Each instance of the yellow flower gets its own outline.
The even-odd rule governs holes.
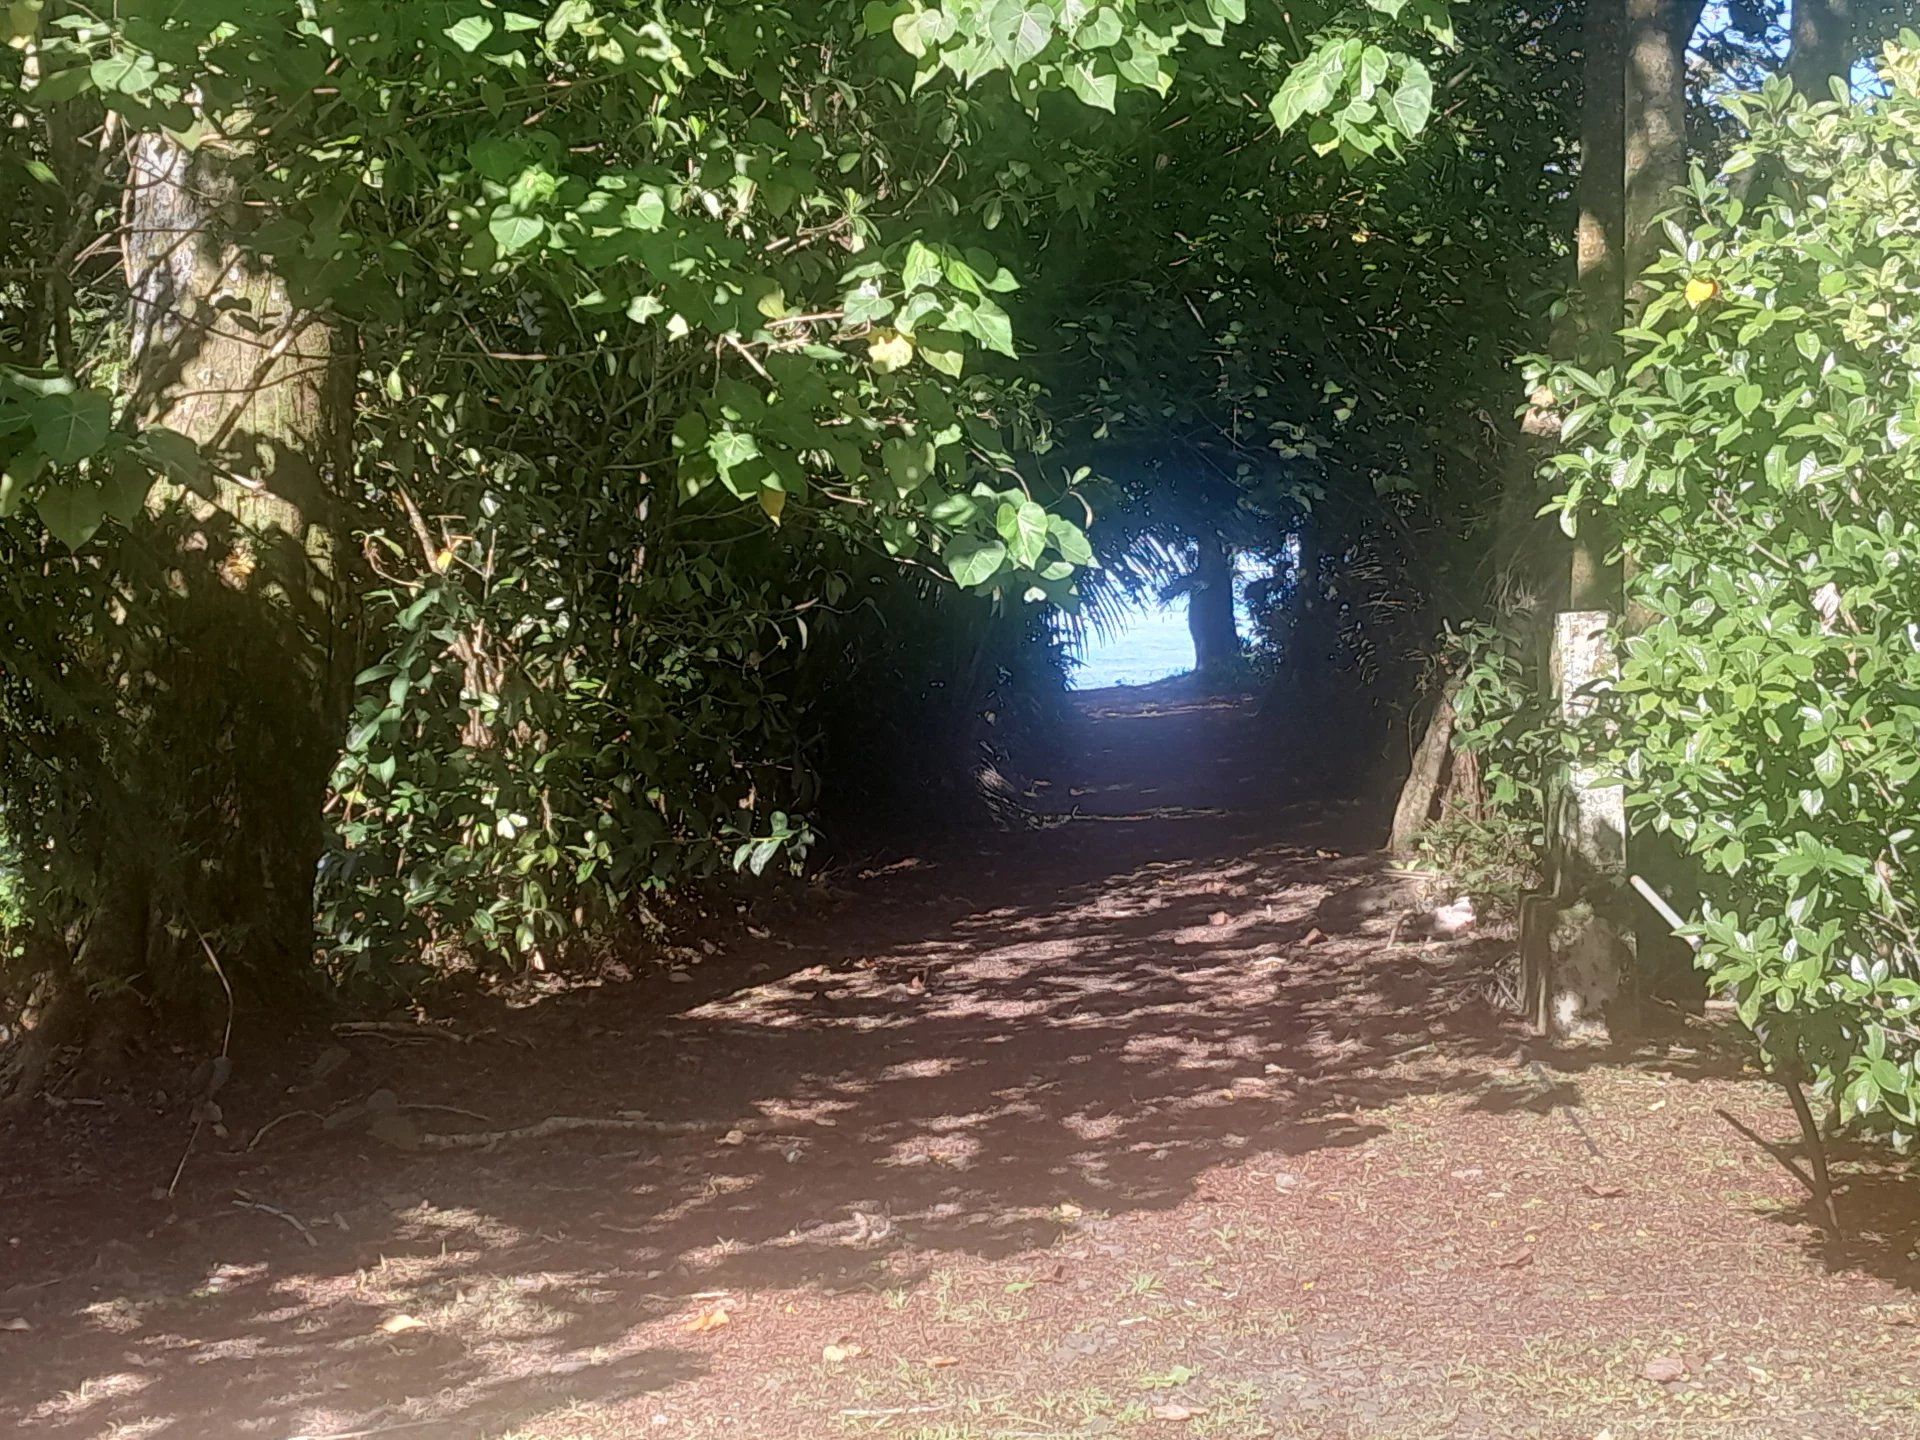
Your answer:
[[[1698,309],[1714,299],[1720,292],[1720,287],[1714,279],[1703,277],[1694,277],[1687,282],[1684,293],[1686,300],[1690,307]]]

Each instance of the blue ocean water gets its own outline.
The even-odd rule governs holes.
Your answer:
[[[1080,663],[1069,681],[1072,690],[1090,690],[1122,685],[1143,685],[1192,671],[1195,662],[1184,597],[1162,605],[1142,605],[1123,631],[1112,636],[1089,635],[1085,648],[1076,654]]]
[[[1083,649],[1068,652],[1080,663],[1070,676],[1069,689],[1088,690],[1124,685],[1143,685],[1192,672],[1196,662],[1187,619],[1187,600],[1181,596],[1165,602],[1141,601],[1134,606],[1124,627],[1117,634],[1089,636]],[[1272,563],[1242,555],[1236,563],[1236,616],[1242,637],[1251,633],[1251,619],[1245,600],[1245,585],[1272,572]]]

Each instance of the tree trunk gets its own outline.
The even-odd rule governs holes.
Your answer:
[[[1855,40],[1855,9],[1853,0],[1792,0],[1790,27],[1790,49],[1786,71],[1797,91],[1815,103],[1831,99],[1830,82],[1833,78],[1847,79],[1858,56]]]
[[[1584,30],[1585,68],[1577,206],[1575,304],[1571,312],[1571,334],[1563,336],[1561,354],[1570,353],[1582,368],[1596,372],[1616,363],[1619,353],[1617,334],[1624,324],[1626,197],[1626,47],[1628,32],[1627,0],[1589,0]],[[1585,517],[1571,545],[1568,607],[1575,610],[1618,608],[1619,569],[1607,561],[1613,538],[1596,517]]]
[[[1205,534],[1198,539],[1198,564],[1189,593],[1189,627],[1195,650],[1196,669],[1205,672],[1232,662],[1241,654],[1234,609],[1234,569],[1232,552],[1217,535]]]
[[[1462,681],[1456,676],[1444,686],[1413,759],[1409,775],[1403,787],[1395,810],[1388,848],[1396,852],[1409,851],[1429,819],[1445,773],[1455,722],[1455,699]]]
[[[1625,123],[1625,217],[1624,246],[1627,269],[1629,318],[1645,303],[1646,295],[1638,276],[1659,253],[1664,239],[1656,218],[1673,204],[1673,193],[1687,179],[1685,52],[1703,9],[1702,0],[1627,0]]]
[[[1557,348],[1587,368],[1603,368],[1617,360],[1624,307],[1625,155],[1625,63],[1626,13],[1624,0],[1588,0],[1583,37],[1585,64],[1580,147],[1580,169],[1576,189],[1576,292],[1568,324],[1556,336]]]
[[[241,204],[231,176],[205,150],[192,155],[165,136],[145,135],[133,143],[123,252],[132,294],[133,389],[140,420],[185,433],[212,463],[202,484],[156,488],[147,517],[170,567],[164,593],[150,598],[165,618],[140,667],[147,705],[137,746],[147,762],[128,782],[159,823],[139,881],[149,915],[112,965],[145,971],[153,995],[213,990],[205,949],[217,944],[228,975],[259,993],[302,983],[313,973],[313,884],[324,841],[325,786],[338,753],[354,659],[349,549],[340,542],[353,367],[348,340],[320,316],[293,303],[283,282],[241,246],[252,209]]]

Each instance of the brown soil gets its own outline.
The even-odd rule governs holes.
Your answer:
[[[737,936],[696,967],[464,1018],[459,1043],[389,1032],[350,1037],[312,1073],[329,1039],[243,1066],[167,1199],[186,1129],[177,1099],[156,1115],[69,1105],[12,1122],[0,1192],[0,1435],[168,1440],[394,1435],[429,1440],[612,1440],[616,1437],[1401,1437],[1920,1437],[1920,1208],[1895,1177],[1857,1159],[1842,1167],[1852,1242],[1824,1248],[1796,1182],[1716,1110],[1781,1143],[1795,1132],[1789,1109],[1711,1028],[1633,1052],[1555,1051],[1531,1042],[1494,1000],[1510,948],[1498,941],[1399,942],[1384,920],[1312,937],[1318,903],[1374,869],[1347,811],[1289,802],[1263,721],[1246,704],[1161,693],[1089,703],[1080,781],[1054,791],[1058,824],[845,877],[846,896],[805,922]],[[374,1112],[389,1139],[514,1127],[557,1115],[713,1122],[700,1133],[576,1132],[464,1150],[397,1150],[354,1123],[318,1124],[380,1090],[405,1109]]]

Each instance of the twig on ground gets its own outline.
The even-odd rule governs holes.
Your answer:
[[[439,1150],[490,1149],[501,1143],[543,1139],[558,1135],[587,1132],[639,1132],[667,1136],[684,1136],[717,1133],[763,1134],[796,1127],[762,1117],[734,1120],[665,1120],[643,1116],[633,1112],[622,1112],[619,1116],[605,1117],[555,1115],[529,1124],[497,1130],[455,1133],[424,1132],[416,1138],[419,1148]]]
[[[195,932],[212,967],[224,990],[227,1002],[227,1016],[219,1060],[230,1062],[230,1049],[234,1023],[235,1003],[234,992],[216,953],[204,933],[195,925]],[[200,1106],[196,1105],[196,1114],[188,1139],[165,1192],[168,1199],[172,1198],[184,1173],[184,1169],[206,1121]],[[218,1089],[219,1081],[225,1077],[217,1073],[209,1087],[208,1097]]]
[[[302,1117],[310,1118],[324,1123],[325,1117],[316,1111],[305,1109],[297,1109],[279,1115],[258,1129],[244,1148],[244,1152],[250,1152],[261,1143],[268,1133],[287,1120]]]
[[[193,1124],[188,1139],[165,1192],[168,1199],[173,1197],[184,1172],[184,1168],[201,1131],[203,1124],[202,1120],[196,1119]]]
[[[323,1432],[304,1432],[287,1437],[286,1440],[364,1440],[369,1437],[449,1423],[446,1419],[424,1419],[414,1421],[400,1422],[347,1431]]]
[[[352,1035],[364,1035],[401,1041],[410,1038],[435,1039],[454,1044],[466,1044],[471,1037],[448,1029],[420,1022],[404,1021],[368,1021],[340,1022],[333,1027],[337,1033]]]
[[[204,933],[196,927],[196,932],[205,953],[225,992],[227,1003],[226,1023],[220,1055],[224,1058],[229,1056],[233,1028],[235,1005],[234,992],[216,953]]]
[[[403,1102],[399,1108],[406,1110],[419,1110],[453,1114],[472,1119],[481,1123],[489,1123],[490,1117],[486,1115],[456,1106],[423,1102]]]
[[[249,1199],[236,1199],[231,1203],[237,1208],[257,1211],[276,1216],[294,1228],[311,1248],[318,1248],[318,1241],[304,1224],[294,1216],[285,1210],[270,1204]]]

